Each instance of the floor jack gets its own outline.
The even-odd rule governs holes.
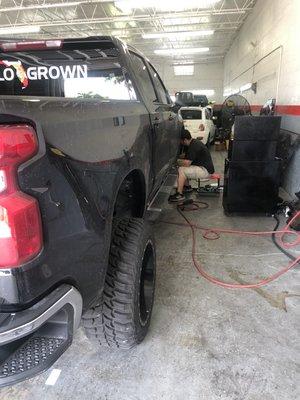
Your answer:
[[[196,190],[199,195],[208,196],[218,196],[223,189],[223,186],[221,186],[221,175],[216,173],[215,173],[210,176],[210,180],[218,181],[216,183],[208,184],[204,186],[201,186],[201,179],[198,179],[198,186]]]

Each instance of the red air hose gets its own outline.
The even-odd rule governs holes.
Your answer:
[[[188,211],[193,211],[197,209],[207,208],[206,203],[201,203],[195,204],[194,203],[192,209],[187,209],[179,205],[177,209],[181,216],[185,219],[186,223],[180,223],[165,221],[162,222],[173,225],[189,227],[192,232],[192,257],[194,266],[200,275],[210,282],[217,285],[225,288],[240,289],[251,289],[263,286],[275,280],[296,266],[300,261],[300,256],[287,265],[287,266],[271,276],[256,283],[248,284],[235,284],[222,281],[211,275],[206,272],[196,258],[196,230],[200,230],[204,231],[203,236],[205,239],[214,240],[219,238],[221,234],[233,234],[241,236],[263,236],[275,234],[279,236],[280,245],[284,248],[291,248],[300,245],[300,234],[289,229],[291,224],[300,216],[300,211],[296,213],[296,214],[282,230],[276,231],[264,231],[260,232],[252,231],[242,231],[218,228],[208,229],[193,223],[184,215],[183,210]],[[298,237],[292,242],[284,242],[283,239],[286,234],[292,234]],[[203,204],[206,206],[201,208],[198,204]]]

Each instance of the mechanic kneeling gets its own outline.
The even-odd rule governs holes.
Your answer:
[[[179,159],[178,161],[179,169],[178,167],[177,192],[169,197],[169,202],[176,202],[184,200],[185,198],[184,194],[192,191],[189,181],[191,179],[195,180],[202,179],[206,179],[210,177],[210,175],[214,173],[214,165],[208,148],[202,143],[200,139],[192,139],[190,132],[184,128],[181,135],[181,144],[187,147],[187,151],[184,159]]]

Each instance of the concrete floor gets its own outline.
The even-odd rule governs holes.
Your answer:
[[[102,400],[213,400],[217,399],[236,400],[300,400],[300,343],[299,339],[300,317],[300,269],[292,271],[277,281],[263,288],[252,290],[228,290],[210,284],[197,275],[191,263],[191,239],[189,229],[175,227],[158,222],[155,226],[157,245],[158,264],[156,297],[151,328],[146,340],[138,347],[129,351],[111,352],[105,349],[94,349],[80,328],[73,344],[50,370],[31,380],[0,391],[1,400],[93,399]],[[197,246],[197,256],[207,270],[221,278],[234,282],[255,281],[275,272],[289,262],[273,245],[270,239],[242,238],[223,236],[217,241],[206,241],[199,235]],[[245,229],[273,229],[274,223],[273,219],[262,217],[224,217],[220,199],[208,199],[210,209],[193,213],[188,216],[203,225]],[[182,221],[173,207],[168,205],[160,219]],[[44,385],[53,367],[62,371],[55,386]],[[218,171],[222,171],[223,155],[215,152],[214,157]]]

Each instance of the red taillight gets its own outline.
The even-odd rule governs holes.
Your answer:
[[[199,130],[201,131],[205,131],[205,126],[202,124],[199,125]]]
[[[25,125],[0,126],[0,268],[16,267],[26,262],[38,254],[42,247],[42,238],[41,221],[38,203],[35,199],[20,191],[17,180],[17,167],[21,164],[28,160],[37,153],[38,146],[35,132],[32,127]]]

